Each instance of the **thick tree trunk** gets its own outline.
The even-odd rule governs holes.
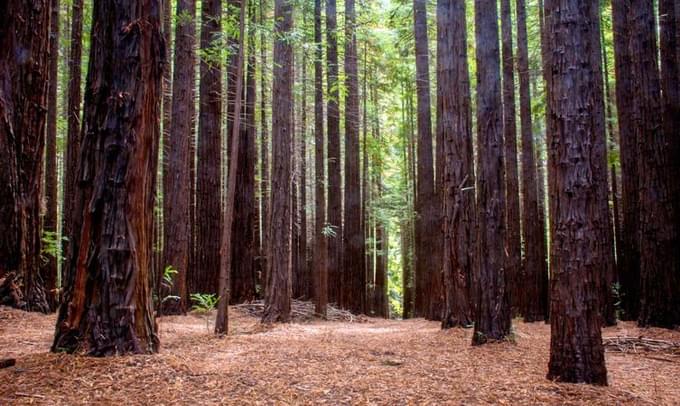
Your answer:
[[[474,186],[475,182],[473,158],[470,92],[470,82],[467,58],[467,43],[466,12],[464,2],[448,0],[439,0],[437,6],[437,19],[438,25],[437,48],[437,126],[438,138],[444,142],[443,203],[444,254],[443,259],[444,309],[442,317],[442,328],[447,328],[470,325],[472,321],[470,301],[470,286],[475,260],[475,197]]]
[[[630,41],[635,89],[633,120],[638,142],[640,215],[640,280],[641,305],[638,323],[643,326],[673,327],[680,323],[680,299],[678,279],[680,272],[680,259],[678,255],[678,231],[675,221],[675,209],[678,203],[673,200],[677,183],[674,177],[677,164],[674,145],[677,129],[666,126],[668,120],[659,121],[659,114],[664,111],[661,96],[661,83],[658,68],[658,49],[656,45],[656,32],[653,2],[649,0],[632,0],[629,12]]]
[[[267,66],[267,42],[265,30],[261,30],[260,37],[261,64],[260,69],[260,163],[260,185],[261,211],[262,238],[260,242],[260,267],[261,273],[257,278],[260,288],[260,292],[264,292],[265,275],[267,267],[267,257],[268,253],[266,233],[269,215],[269,200],[270,202],[269,187],[270,172],[269,165],[269,142],[268,123],[266,107],[267,105],[267,76],[266,72]],[[260,0],[259,7],[259,21],[261,27],[265,22],[264,0]]]
[[[622,185],[622,205],[621,245],[618,251],[619,255],[619,262],[620,298],[622,311],[621,318],[625,320],[636,320],[639,314],[640,298],[640,264],[639,241],[639,183],[637,140],[633,121],[634,103],[634,85],[632,73],[632,58],[630,46],[630,27],[628,14],[630,6],[630,0],[622,0],[612,2],[612,9],[615,61],[616,83],[616,95],[620,153]]]
[[[604,113],[597,105],[597,75],[601,74],[591,57],[599,37],[598,24],[592,21],[598,18],[598,1],[548,0],[546,4],[547,30],[549,34],[549,46],[552,51],[549,61],[550,105],[549,121],[551,140],[549,147],[554,194],[550,202],[554,231],[551,235],[552,264],[551,299],[551,348],[548,378],[560,381],[607,385],[607,378],[600,328],[601,318],[599,313],[601,273],[606,263],[605,252],[599,246],[603,228],[607,225],[600,207],[602,197],[592,174],[601,163],[596,151],[600,129],[597,122],[603,118],[594,116]]]
[[[510,333],[511,315],[506,274],[507,257],[504,246],[506,239],[505,212],[505,184],[503,168],[504,158],[502,124],[502,107],[500,83],[500,65],[497,8],[495,0],[476,0],[475,9],[477,56],[477,124],[478,148],[477,205],[478,209],[477,270],[475,281],[476,299],[477,303],[473,344],[482,344],[488,341],[502,340]]]
[[[168,142],[165,146],[166,158],[164,164],[164,217],[165,223],[163,267],[171,266],[178,272],[170,281],[166,281],[165,291],[172,297],[161,297],[162,304],[161,309],[162,314],[181,314],[187,311],[187,274],[191,246],[190,219],[190,158],[190,143],[194,135],[195,105],[194,101],[196,26],[196,15],[195,0],[178,0],[176,14],[183,17],[176,22],[172,99],[171,125]]]
[[[521,307],[520,294],[524,272],[521,266],[521,239],[519,189],[517,147],[517,132],[516,117],[514,63],[512,36],[513,29],[512,22],[511,0],[501,0],[502,61],[503,132],[505,161],[504,160],[506,193],[506,238],[505,245],[507,252],[507,260],[505,269],[507,289],[510,299],[513,315],[518,313]]]
[[[361,195],[359,131],[359,96],[355,21],[356,17],[354,5],[354,0],[345,0],[345,55],[344,70],[346,82],[347,95],[345,99],[345,134],[344,219],[343,238],[344,251],[343,255],[344,263],[343,302],[345,307],[355,313],[363,313],[365,302],[365,273],[364,248],[365,240],[361,222]]]
[[[51,0],[50,34],[49,39],[49,77],[47,111],[47,125],[45,155],[45,194],[44,198],[45,210],[43,222],[43,231],[45,235],[56,241],[58,236],[57,231],[57,210],[58,206],[57,195],[57,101],[59,46],[59,0]],[[47,253],[41,265],[41,273],[48,303],[51,311],[55,311],[58,304],[57,285],[57,256],[52,253]]]
[[[299,261],[298,265],[300,278],[300,295],[306,299],[310,299],[310,282],[307,241],[307,195],[306,191],[307,183],[307,167],[306,163],[307,159],[307,151],[306,147],[307,139],[307,57],[306,50],[303,50],[301,79],[302,83],[301,120],[301,129],[299,135],[299,150],[300,154],[299,169],[299,201],[298,214],[300,223],[299,230],[298,255]],[[305,30],[307,26],[305,10],[303,26]]]
[[[0,276],[14,271],[22,280],[22,289],[27,310],[48,312],[50,309],[40,271],[41,239],[40,199],[42,179],[49,73],[49,54],[50,0],[32,2],[9,0],[0,4],[0,91],[0,226]]]
[[[324,232],[326,220],[325,175],[324,148],[323,94],[322,48],[321,39],[321,0],[315,0],[314,17],[314,33],[315,51],[314,72],[315,96],[314,102],[315,126],[315,217],[314,248],[314,263],[313,276],[315,289],[314,293],[315,305],[315,312],[325,319],[327,313],[328,293],[329,288],[327,263],[328,255],[327,237]]]
[[[187,278],[189,293],[217,294],[220,260],[220,240],[223,218],[221,200],[221,126],[222,94],[220,61],[213,58],[201,58],[200,69],[200,106],[198,130],[199,132],[197,157],[196,216],[195,220],[196,238],[196,266],[190,270]],[[217,36],[221,30],[222,0],[205,0],[202,4],[202,24],[200,46],[204,50],[216,46]]]
[[[80,151],[81,93],[81,68],[83,12],[83,0],[73,0],[71,16],[71,27],[70,48],[68,61],[69,69],[67,119],[67,143],[64,166],[63,195],[63,204],[62,235],[64,239],[63,247],[65,262],[62,269],[66,269],[70,266],[69,262],[73,255],[73,250],[76,243],[73,239],[74,205],[76,195],[78,163]]]
[[[292,127],[291,120],[293,100],[292,87],[293,76],[290,68],[293,62],[293,45],[285,38],[293,30],[293,8],[290,0],[275,0],[275,35],[273,64],[272,129],[272,161],[271,212],[268,221],[267,234],[269,253],[267,263],[268,267],[265,297],[265,309],[262,320],[265,323],[280,322],[289,322],[290,316],[292,288],[291,283],[291,230],[290,217],[291,211],[289,198],[291,185],[291,166],[290,151]]]
[[[434,168],[431,124],[429,66],[429,60],[426,0],[413,0],[416,73],[417,107],[417,130],[418,134],[417,149],[417,175],[415,234],[416,266],[415,272],[416,282],[416,315],[436,319],[441,317],[437,310],[440,306],[439,293],[431,290],[442,283],[430,283],[438,279],[440,265],[436,261],[439,234],[437,232],[437,201],[434,188]],[[430,303],[433,308],[431,312]]]
[[[98,23],[93,26],[89,68],[85,99],[83,141],[78,178],[78,194],[73,257],[65,274],[65,301],[59,312],[52,350],[73,352],[81,349],[98,356],[132,353],[152,353],[158,350],[159,343],[153,318],[149,274],[152,252],[152,227],[157,161],[162,68],[165,55],[164,43],[160,28],[161,4],[156,0],[129,0],[120,2],[98,1],[94,2],[93,17]],[[126,35],[118,35],[122,27]]]
[[[516,0],[517,18],[518,64],[519,79],[521,131],[522,148],[521,152],[522,166],[522,191],[523,201],[522,208],[524,244],[523,273],[516,286],[519,297],[517,302],[521,307],[521,312],[526,322],[543,321],[548,319],[548,309],[547,298],[543,293],[548,277],[544,239],[545,238],[544,222],[537,221],[541,216],[539,208],[539,200],[537,174],[536,152],[534,146],[531,103],[529,61],[528,54],[528,41],[526,21],[526,0]]]
[[[328,96],[327,107],[327,138],[328,203],[327,222],[333,233],[328,237],[328,285],[329,301],[338,305],[341,301],[341,296],[343,280],[342,243],[343,230],[342,215],[341,157],[340,152],[340,125],[337,38],[336,0],[326,0],[327,70],[327,92]]]

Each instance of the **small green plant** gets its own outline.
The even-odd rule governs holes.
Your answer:
[[[219,298],[214,294],[194,293],[190,295],[191,301],[195,303],[192,306],[192,310],[198,313],[202,314],[206,322],[206,328],[210,331],[210,322],[209,313],[216,308]]]
[[[55,258],[57,262],[61,262],[65,259],[62,254],[62,242],[68,241],[67,237],[63,237],[59,238],[58,234],[56,232],[48,231],[43,231],[42,237],[41,260],[45,263],[49,262],[49,257]]]

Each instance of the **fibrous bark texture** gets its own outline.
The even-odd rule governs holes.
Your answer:
[[[262,319],[264,323],[279,322],[288,322],[290,317],[292,289],[291,278],[291,210],[290,205],[291,175],[291,161],[290,152],[292,127],[291,122],[293,101],[291,68],[293,61],[293,53],[292,44],[285,38],[293,28],[293,8],[290,0],[275,0],[275,28],[276,38],[274,44],[273,68],[272,125],[272,176],[270,200],[271,204],[271,213],[268,219],[267,234],[269,254],[267,264],[268,269],[265,296],[265,309]]]
[[[52,351],[73,351],[83,350],[95,356],[157,352],[159,344],[153,315],[149,275],[152,252],[152,228],[159,134],[161,79],[165,50],[160,28],[161,4],[156,0],[128,0],[116,2],[95,1],[93,12],[94,21],[85,101],[82,145],[78,175],[78,194],[74,227],[73,257],[65,273],[65,289],[64,304],[60,308]]]
[[[593,171],[600,163],[596,148],[598,131],[603,130],[597,123],[601,118],[595,116],[604,112],[596,106],[597,76],[599,71],[591,57],[599,32],[595,36],[598,1],[550,0],[545,3],[550,53],[549,61],[550,105],[549,123],[550,131],[549,146],[552,188],[550,211],[552,220],[551,247],[551,346],[548,378],[560,381],[607,385],[607,378],[600,329],[601,319],[600,315],[601,273],[606,263],[605,252],[600,247],[601,228],[607,225],[600,208],[601,198]]]
[[[162,302],[161,310],[163,314],[176,314],[186,312],[188,295],[186,282],[190,251],[190,182],[190,142],[194,135],[195,105],[194,101],[196,26],[195,0],[180,0],[177,4],[177,15],[186,16],[176,22],[173,81],[172,86],[172,111],[168,142],[164,147],[165,156],[163,181],[164,185],[164,219],[165,223],[163,267],[171,266],[178,272],[167,285],[166,290],[172,298],[160,298]]]
[[[496,0],[475,0],[477,78],[477,143],[478,147],[477,182],[477,269],[475,281],[475,299],[477,303],[473,344],[480,344],[490,341],[503,339],[510,333],[511,316],[506,275],[506,266],[505,237],[506,233],[504,159],[502,124],[502,107],[500,83],[500,63],[497,12]]]
[[[27,310],[46,312],[50,309],[40,271],[41,243],[40,205],[46,120],[49,71],[50,0],[31,1],[8,0],[0,3],[0,276],[13,272],[22,279],[22,288]]]
[[[443,216],[444,242],[443,263],[444,303],[442,319],[442,328],[447,328],[470,325],[472,321],[470,301],[470,287],[475,258],[475,209],[474,174],[470,96],[470,81],[467,61],[466,14],[464,2],[448,0],[439,0],[437,5],[438,27],[437,42],[438,46],[437,73],[437,125],[438,139],[443,140],[444,156],[442,192],[443,196]]]
[[[200,69],[200,106],[198,130],[197,170],[195,231],[196,229],[195,264],[187,276],[189,293],[217,294],[220,260],[220,241],[223,217],[221,201],[221,111],[222,107],[221,64],[216,58],[201,58]],[[200,45],[201,49],[209,49],[215,46],[221,29],[222,0],[207,0],[202,3],[202,23]]]

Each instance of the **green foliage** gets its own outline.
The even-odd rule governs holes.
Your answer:
[[[189,296],[193,303],[192,310],[200,314],[202,314],[206,323],[206,329],[210,332],[210,320],[209,313],[215,309],[219,299],[216,294],[194,293]]]
[[[59,264],[60,263],[63,262],[64,258],[62,254],[62,243],[69,240],[65,237],[59,238],[58,233],[50,231],[43,231],[42,237],[41,258],[44,263],[48,262],[50,257],[55,258]]]

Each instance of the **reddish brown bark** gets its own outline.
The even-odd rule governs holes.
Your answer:
[[[472,321],[470,302],[470,287],[475,257],[475,219],[474,174],[470,96],[470,83],[467,59],[467,36],[465,3],[448,0],[439,0],[437,4],[438,33],[437,38],[437,125],[438,139],[443,140],[444,156],[443,181],[442,188],[443,208],[444,252],[442,274],[444,287],[444,309],[442,317],[442,328],[468,326]]]
[[[328,249],[328,286],[329,302],[340,304],[343,280],[342,265],[342,237],[343,233],[342,214],[341,156],[340,151],[340,125],[337,38],[336,0],[327,0],[326,4],[327,82],[327,138],[328,203],[327,222],[333,234],[327,237]]]
[[[67,268],[73,255],[73,247],[75,243],[73,239],[74,203],[76,192],[76,180],[80,147],[80,126],[81,116],[80,112],[81,102],[81,73],[83,0],[73,0],[71,15],[71,29],[70,48],[68,61],[69,69],[67,119],[68,126],[67,131],[67,145],[65,157],[63,188],[63,209],[62,234],[64,238],[64,252],[65,262],[63,267]]]
[[[290,245],[291,233],[290,225],[291,211],[289,198],[291,185],[291,166],[290,152],[292,127],[291,120],[293,100],[292,87],[292,73],[290,69],[293,62],[293,45],[285,38],[293,28],[293,4],[287,0],[275,0],[275,33],[273,65],[272,128],[272,157],[271,212],[268,220],[267,235],[269,252],[267,265],[268,269],[265,296],[265,308],[262,321],[266,323],[279,322],[289,322],[290,316],[292,288],[291,283],[291,249]]]
[[[634,98],[631,52],[629,46],[630,36],[628,18],[630,0],[614,1],[612,7],[616,81],[616,94],[622,185],[622,195],[621,204],[622,208],[621,245],[618,250],[619,255],[618,260],[621,302],[621,318],[625,320],[636,320],[639,314],[639,283],[640,279],[639,226],[639,207],[638,184],[639,180],[637,146],[637,140],[633,122]]]
[[[57,238],[57,209],[58,205],[57,198],[57,100],[59,45],[59,0],[51,0],[50,34],[49,41],[49,77],[47,111],[47,126],[45,154],[45,190],[44,198],[45,210],[43,222],[43,232],[52,233],[53,237]],[[42,277],[50,310],[55,310],[58,303],[57,290],[57,255],[44,254],[42,259],[41,270]]]
[[[73,352],[82,349],[95,356],[157,352],[159,344],[153,317],[149,274],[152,252],[152,226],[157,162],[162,68],[165,55],[164,43],[160,28],[161,4],[156,0],[129,0],[117,2],[99,1],[94,2],[93,17],[98,23],[93,26],[89,68],[85,98],[83,135],[78,180],[77,216],[74,225],[75,235],[73,256],[65,273],[65,301],[59,312],[52,350]]]
[[[313,271],[315,308],[315,312],[324,318],[326,317],[328,298],[328,274],[327,263],[328,253],[327,238],[324,232],[326,220],[325,173],[324,150],[323,94],[322,46],[321,41],[321,0],[315,0],[314,7],[314,38],[315,46],[314,79],[315,94],[314,98],[315,130],[315,217],[314,244],[314,266]]]
[[[195,220],[196,240],[195,245],[196,265],[188,273],[188,285],[189,293],[217,293],[220,261],[220,240],[223,218],[221,200],[221,138],[220,134],[221,120],[221,69],[219,60],[201,58],[200,69],[200,106],[198,130],[196,204],[196,215]],[[222,4],[222,0],[207,0],[202,3],[202,24],[200,44],[201,49],[207,49],[213,46],[221,29],[220,21]]]
[[[546,259],[544,222],[537,220],[542,218],[539,207],[539,190],[537,176],[536,152],[534,146],[531,104],[530,76],[528,52],[528,42],[526,22],[526,0],[516,0],[517,19],[518,65],[520,101],[521,132],[522,148],[521,152],[522,166],[522,191],[523,201],[522,207],[524,246],[523,270],[521,278],[516,286],[523,287],[515,292],[520,296],[517,302],[521,307],[521,312],[526,322],[542,321],[547,320],[548,316],[547,290],[548,276]]]
[[[675,146],[677,129],[666,126],[667,120],[659,120],[659,113],[664,111],[661,96],[661,82],[658,67],[658,49],[656,45],[656,31],[653,2],[649,0],[633,0],[629,9],[630,47],[633,67],[632,72],[635,88],[633,120],[638,144],[639,169],[640,251],[640,292],[641,306],[638,321],[641,326],[672,327],[680,323],[680,296],[677,292],[680,272],[680,259],[677,253],[679,231],[676,227],[674,194],[677,187]]]
[[[162,314],[176,314],[186,312],[188,295],[186,283],[191,244],[190,221],[190,159],[190,143],[194,135],[194,122],[195,114],[194,91],[196,57],[195,53],[196,37],[196,17],[195,0],[180,0],[177,4],[176,14],[184,16],[176,22],[175,40],[174,67],[172,85],[172,111],[168,142],[165,146],[164,177],[164,219],[165,223],[163,267],[172,266],[177,272],[172,281],[165,289],[173,298],[166,299],[160,298],[163,302],[161,309]]]
[[[602,197],[593,173],[601,163],[597,151],[597,138],[602,136],[598,123],[602,109],[597,106],[598,76],[601,72],[592,59],[594,49],[598,48],[599,39],[597,2],[547,0],[546,4],[547,30],[551,52],[549,60],[550,105],[549,124],[551,138],[549,143],[552,189],[555,193],[551,195],[550,210],[553,224],[551,236],[551,346],[548,378],[559,381],[607,385],[607,377],[600,328],[601,271],[606,265],[606,252],[599,247],[602,228],[607,225],[600,207]]]
[[[41,239],[40,204],[47,105],[49,70],[49,34],[50,4],[48,0],[29,2],[12,0],[3,2],[0,6],[0,88],[0,225],[0,276],[14,271],[21,278],[26,310],[48,312],[49,307],[40,271]]]
[[[416,266],[415,272],[416,290],[415,307],[416,315],[436,319],[440,319],[440,288],[435,292],[433,288],[441,286],[441,283],[430,283],[436,281],[439,267],[436,247],[440,244],[437,222],[437,201],[434,188],[434,170],[430,104],[429,57],[427,26],[427,12],[425,0],[413,0],[416,74],[417,108],[417,170],[416,193],[415,244]]]
[[[477,303],[473,344],[482,344],[488,341],[502,340],[510,333],[511,315],[506,276],[506,255],[504,245],[506,240],[505,211],[505,185],[503,169],[504,158],[502,124],[502,107],[500,83],[500,63],[497,12],[496,0],[476,0],[475,9],[477,56],[477,131],[478,158],[477,189],[478,226],[477,251],[477,271],[475,279],[475,299]]]

